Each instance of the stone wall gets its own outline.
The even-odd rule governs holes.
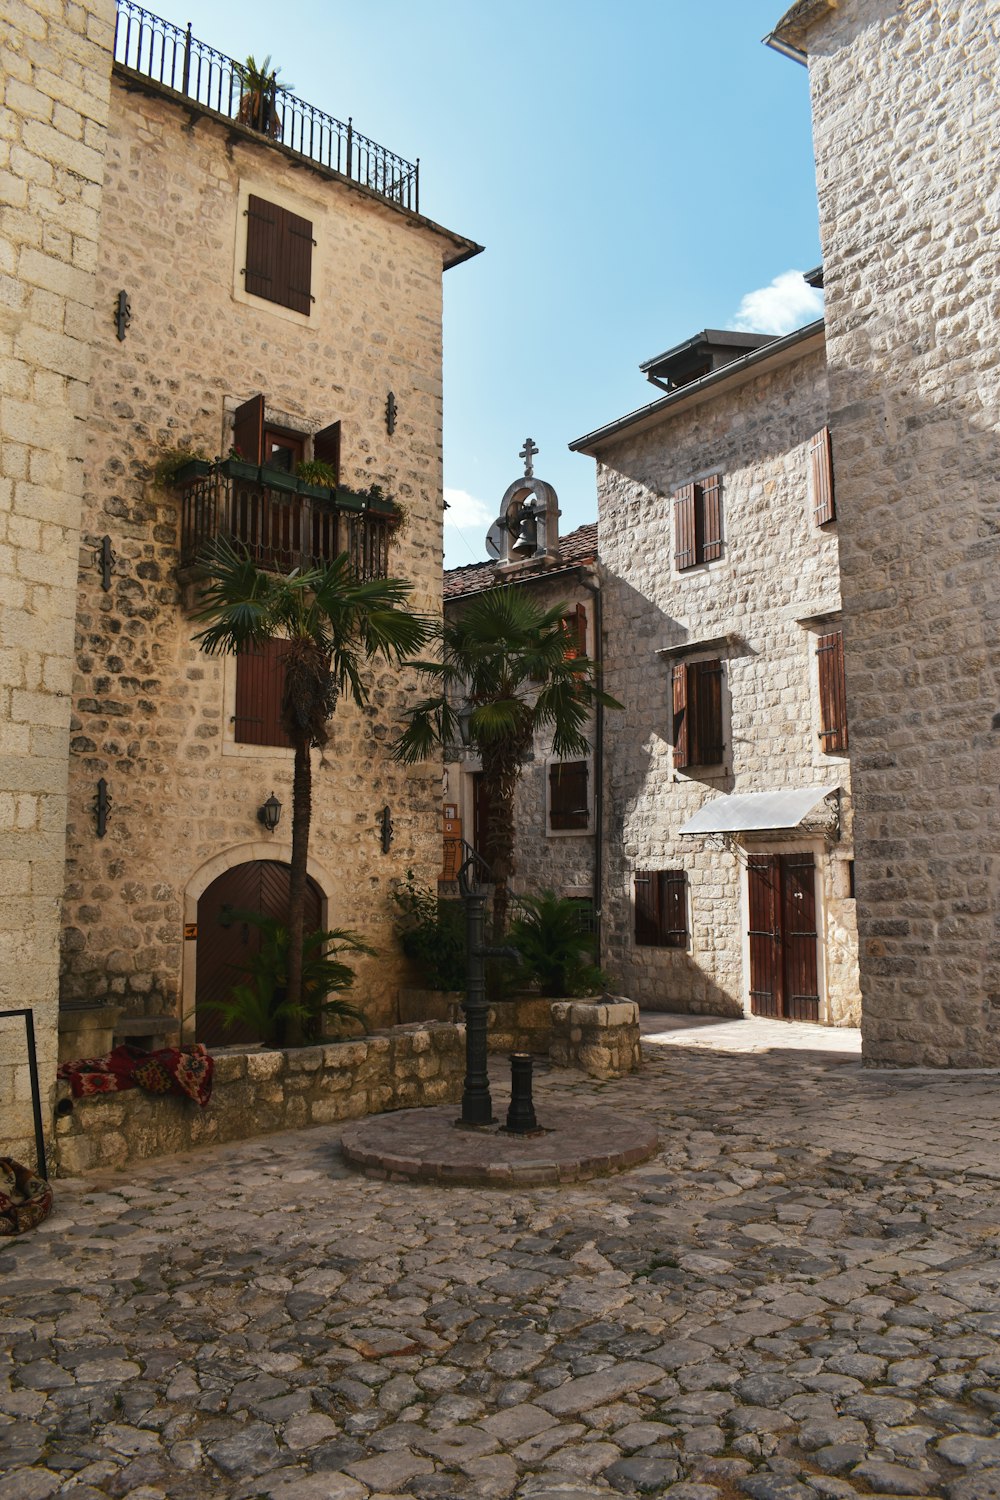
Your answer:
[[[190,639],[196,626],[182,608],[176,575],[180,536],[180,497],[154,481],[153,468],[168,450],[190,446],[210,457],[229,450],[233,407],[262,391],[270,418],[305,434],[342,421],[342,482],[358,488],[377,480],[406,507],[408,522],[390,553],[390,568],[414,582],[416,609],[437,611],[441,585],[441,281],[443,236],[260,143],[115,76],[98,273],[99,304],[111,308],[120,287],[128,291],[133,319],[120,343],[110,317],[101,321],[88,437],[83,546],[80,552],[63,989],[66,1002],[114,1000],[129,1014],[194,1012],[194,943],[182,932],[210,875],[243,860],[290,858],[292,752],[233,743],[234,663],[203,655]],[[440,760],[405,769],[392,763],[387,749],[407,691],[400,672],[376,664],[368,674],[372,700],[363,710],[341,698],[326,753],[314,756],[313,875],[324,892],[326,925],[357,930],[380,951],[378,959],[359,959],[356,996],[372,1025],[392,1024],[403,967],[394,935],[390,891],[409,868],[429,883],[440,870]],[[309,318],[239,292],[247,191],[296,210],[313,225],[312,311]],[[101,776],[108,781],[113,803],[105,839],[97,840],[90,805]],[[109,592],[103,592],[90,547],[106,533],[117,555]],[[276,834],[262,834],[255,811],[273,789],[286,811]],[[391,851],[383,855],[376,816],[388,803],[395,828]],[[399,409],[394,435],[386,431],[385,402],[391,388]]]
[[[56,1167],[60,1176],[101,1168],[123,1168],[130,1162],[293,1128],[332,1123],[382,1111],[441,1104],[461,1098],[465,1059],[463,1027],[433,1025],[396,1028],[357,1040],[285,1051],[223,1052],[216,1054],[212,1098],[204,1110],[192,1101],[173,1096],[153,1096],[138,1090],[71,1100],[67,1086],[60,1087],[64,1099],[73,1109],[56,1117]]]
[[[800,12],[807,24],[790,38],[809,53],[826,298],[830,399],[840,517],[847,676],[857,807],[858,913],[865,1055],[873,1062],[965,1066],[1000,1065],[1000,520],[998,516],[1000,374],[997,363],[1000,248],[996,225],[997,49],[1000,19],[998,0],[969,5],[956,0],[841,0],[836,8],[816,4]]]
[[[821,837],[753,846],[772,853],[807,848],[816,858],[820,931],[821,1020],[856,1025],[858,1013],[855,924],[850,892],[851,818],[849,766],[846,755],[825,755],[820,748],[814,631],[801,622],[839,609],[837,525],[815,526],[809,487],[809,438],[825,425],[827,400],[822,338],[818,332],[769,368],[732,379],[663,411],[656,420],[602,441],[598,455],[599,537],[604,580],[607,690],[625,704],[625,712],[607,714],[605,964],[619,989],[647,1008],[739,1015],[749,1008],[746,874],[736,854],[676,830],[714,796],[813,786],[842,788],[843,838],[830,848]],[[709,644],[689,657],[722,658],[724,765],[673,767],[671,658],[657,652],[699,640]],[[681,573],[675,570],[672,492],[694,476],[722,473],[724,545],[721,558]],[[688,883],[689,941],[686,949],[636,945],[633,891],[636,871],[684,870]]]
[[[0,913],[0,1009],[30,1007],[34,1010],[43,1094],[52,1092],[57,1048],[57,951],[63,871],[75,577],[79,543],[85,425],[92,365],[91,339],[114,10],[110,0],[88,0],[70,7],[44,0],[6,6],[0,23],[2,122],[0,136],[0,391]],[[35,1160],[23,1022],[0,1022],[0,1152]]]

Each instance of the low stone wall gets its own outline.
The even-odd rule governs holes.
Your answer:
[[[67,1085],[60,1085],[61,1107],[69,1100],[73,1110],[56,1118],[55,1173],[64,1177],[99,1168],[121,1168],[132,1160],[168,1155],[203,1145],[239,1140],[293,1128],[325,1124],[388,1110],[435,1105],[460,1100],[464,1074],[464,1027],[435,1023],[398,1027],[357,1040],[282,1051],[222,1052],[215,1055],[213,1096],[206,1109],[178,1096],[152,1096],[137,1090],[71,1100]]]
[[[599,1001],[551,1001],[551,1037],[549,1045],[549,1059],[555,1066],[578,1066],[593,1076],[601,1078],[619,1076],[639,1069],[641,1061],[639,1006],[623,997]]]

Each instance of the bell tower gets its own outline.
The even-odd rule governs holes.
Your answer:
[[[507,570],[555,562],[558,558],[558,518],[560,513],[557,494],[550,484],[533,476],[533,458],[540,451],[529,436],[519,454],[524,461],[524,473],[508,487],[501,502],[500,513],[487,535],[486,542],[487,552],[500,568]]]

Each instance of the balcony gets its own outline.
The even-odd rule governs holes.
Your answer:
[[[345,123],[299,99],[272,79],[266,89],[251,92],[241,80],[241,64],[192,37],[190,24],[184,29],[160,18],[128,0],[118,0],[113,58],[120,68],[153,81],[217,115],[237,123],[290,150],[361,185],[400,208],[419,213],[419,161],[413,164],[354,130],[351,118]]]
[[[268,571],[287,573],[296,568],[323,568],[346,552],[356,577],[366,579],[387,577],[389,540],[400,519],[395,503],[376,491],[360,492],[341,486],[334,489],[307,483],[286,472],[230,458],[213,463],[192,459],[176,472],[172,483],[181,496],[181,583],[186,586],[197,578],[200,557],[207,545],[220,537],[245,550],[255,565]]]

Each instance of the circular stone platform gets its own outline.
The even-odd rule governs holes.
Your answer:
[[[341,1143],[346,1162],[372,1176],[393,1180],[410,1179],[445,1185],[500,1186],[545,1186],[578,1181],[626,1169],[651,1158],[659,1147],[658,1133],[651,1124],[604,1109],[548,1105],[536,1107],[543,1134],[513,1137],[494,1127],[469,1130],[454,1127],[461,1106],[454,1104],[427,1109],[399,1111],[365,1118],[344,1128]],[[498,1127],[505,1117],[498,1110]]]

